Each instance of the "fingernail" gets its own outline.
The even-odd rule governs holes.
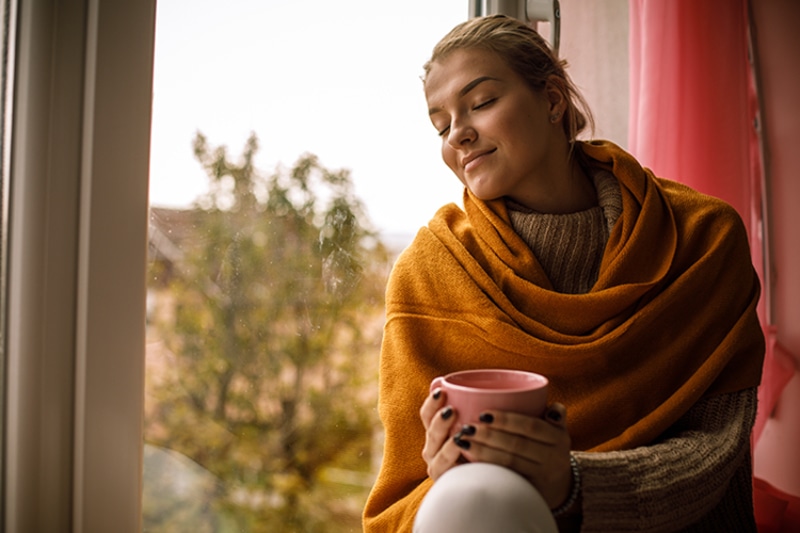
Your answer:
[[[554,422],[560,422],[562,418],[562,416],[560,412],[554,409],[552,409],[547,412],[546,417],[550,420]]]
[[[486,423],[491,423],[495,420],[494,419],[493,415],[490,413],[482,413],[479,417],[479,421]]]
[[[441,415],[442,419],[446,420],[450,418],[451,417],[453,413],[453,409],[452,408],[448,406],[442,411]]]
[[[462,435],[471,436],[475,434],[476,430],[475,426],[471,425],[464,425],[461,430],[460,432]]]
[[[454,437],[454,441],[456,445],[465,450],[468,450],[470,447],[470,442],[465,440],[463,440],[457,437]]]
[[[438,389],[435,389],[432,396],[434,400],[438,400],[441,396],[441,392],[442,392],[440,388],[436,388]]]

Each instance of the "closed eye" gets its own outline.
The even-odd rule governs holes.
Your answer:
[[[498,98],[491,98],[476,105],[471,109],[475,110],[479,110],[488,106],[494,103]],[[445,135],[448,131],[450,129],[449,124],[448,126],[437,132],[440,137]]]
[[[496,98],[492,98],[490,99],[482,102],[474,107],[472,109],[477,110],[485,107],[488,106],[496,101]]]

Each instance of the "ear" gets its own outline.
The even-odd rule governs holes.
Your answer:
[[[550,75],[545,82],[544,93],[549,105],[549,113],[551,117],[555,117],[562,118],[567,107],[567,97],[563,81],[562,79],[554,75]]]

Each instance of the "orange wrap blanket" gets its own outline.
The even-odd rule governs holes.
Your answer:
[[[364,525],[367,532],[410,531],[416,510],[431,484],[421,453],[426,435],[418,413],[434,377],[458,370],[491,367],[521,369],[542,373],[550,379],[549,400],[566,404],[568,426],[574,449],[597,451],[622,450],[651,443],[703,397],[758,386],[765,343],[756,310],[760,287],[752,265],[746,231],[736,211],[722,201],[701,194],[675,182],[656,178],[630,155],[609,142],[578,143],[591,166],[608,169],[619,181],[624,209],[608,240],[597,283],[588,294],[571,295],[556,293],[527,245],[512,229],[503,199],[484,203],[465,191],[463,211],[453,204],[443,207],[396,261],[387,290],[387,315],[381,356],[379,410],[386,433],[383,465],[365,508]]]

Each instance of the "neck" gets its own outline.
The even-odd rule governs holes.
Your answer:
[[[564,157],[556,161],[545,171],[535,178],[531,180],[532,186],[528,194],[510,198],[516,202],[539,213],[556,214],[565,214],[583,211],[598,205],[597,194],[592,180],[574,155],[567,155],[568,151]]]

